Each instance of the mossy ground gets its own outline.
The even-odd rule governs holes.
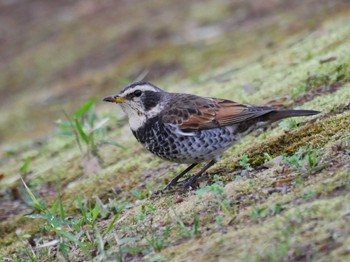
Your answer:
[[[350,259],[350,165],[350,54],[348,40],[350,36],[350,6],[342,1],[310,1],[299,5],[289,4],[285,1],[267,1],[265,5],[259,5],[259,1],[251,1],[246,5],[238,1],[221,1],[209,7],[191,0],[184,15],[170,2],[162,6],[156,1],[140,4],[133,10],[115,11],[109,6],[99,7],[78,1],[71,16],[45,18],[59,25],[55,34],[44,24],[35,24],[24,37],[28,41],[19,52],[7,53],[8,70],[0,76],[0,91],[13,99],[6,100],[2,97],[0,138],[4,141],[1,146],[0,194],[1,198],[0,255],[6,258],[28,258],[28,249],[40,260],[54,260],[62,258],[55,247],[49,247],[51,256],[36,247],[57,238],[43,229],[45,221],[23,217],[32,210],[29,197],[19,178],[20,169],[26,159],[31,159],[28,171],[23,173],[23,178],[36,196],[49,206],[53,205],[60,189],[65,212],[72,218],[81,217],[77,201],[78,195],[85,206],[94,206],[97,202],[103,209],[85,241],[93,243],[89,251],[96,260],[121,258],[125,260],[172,261],[293,261],[297,260],[346,261]],[[82,167],[86,150],[80,151],[73,137],[62,136],[52,131],[52,119],[63,118],[62,108],[69,114],[92,96],[100,98],[118,90],[121,84],[142,74],[146,67],[149,72],[148,79],[167,90],[225,98],[253,104],[267,104],[272,98],[281,101],[281,106],[320,110],[320,115],[289,120],[256,131],[245,137],[225,153],[221,161],[208,171],[199,183],[200,189],[150,198],[151,193],[161,188],[186,166],[161,161],[148,153],[133,139],[121,109],[109,104],[96,103],[96,115],[109,120],[100,138],[117,141],[123,148],[105,144],[97,145],[102,169],[94,175],[87,175]],[[98,247],[99,236],[96,232],[105,232],[118,210],[122,210],[111,231],[102,237],[103,248]],[[73,248],[71,260],[85,260],[84,255],[79,248]],[[156,17],[154,21],[144,17],[145,9]],[[133,13],[134,19],[126,21],[123,11]],[[69,51],[53,56],[64,49]],[[242,156],[249,160],[242,163]],[[27,69],[27,74],[18,73]]]

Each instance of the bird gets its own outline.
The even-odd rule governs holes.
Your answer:
[[[208,169],[220,160],[223,153],[245,135],[258,128],[285,118],[316,115],[320,111],[308,110],[283,109],[267,106],[253,106],[239,103],[225,99],[206,97],[183,93],[173,93],[165,91],[148,82],[140,81],[129,84],[114,95],[105,97],[102,101],[120,104],[122,109],[127,116],[130,128],[137,141],[153,154],[165,160],[183,164],[189,164],[189,166],[171,180],[164,189],[156,192],[161,193],[171,190],[178,184],[181,178],[196,166],[202,163],[206,163],[198,172],[186,180],[182,181],[182,188],[188,189],[193,188],[193,183]]]

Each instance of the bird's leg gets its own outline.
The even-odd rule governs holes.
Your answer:
[[[179,179],[182,177],[197,165],[197,163],[194,163],[189,166],[178,175],[171,180],[164,189],[158,191],[152,194],[152,196],[156,196],[157,195],[162,194],[166,191],[172,189],[172,187],[176,185],[177,184]]]
[[[191,187],[194,182],[208,169],[216,163],[216,161],[214,160],[212,160],[206,164],[203,168],[194,175],[191,177],[190,178],[182,187],[182,188],[186,188],[184,189]]]
[[[177,184],[178,180],[181,178],[192,169],[197,165],[199,164],[195,163],[189,166],[178,175],[171,180],[166,187],[162,190],[161,191],[169,190],[170,189]]]

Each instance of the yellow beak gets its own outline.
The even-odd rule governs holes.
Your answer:
[[[106,97],[102,100],[104,101],[109,102],[119,103],[123,103],[126,99],[125,98],[113,95],[111,96]]]

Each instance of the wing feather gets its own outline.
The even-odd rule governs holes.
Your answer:
[[[189,95],[183,96],[181,93],[172,102],[167,110],[166,109],[162,116],[162,122],[177,125],[181,130],[188,131],[208,129],[237,124],[259,117],[275,110],[273,107],[254,107],[238,103],[229,100],[210,98],[206,98]]]

